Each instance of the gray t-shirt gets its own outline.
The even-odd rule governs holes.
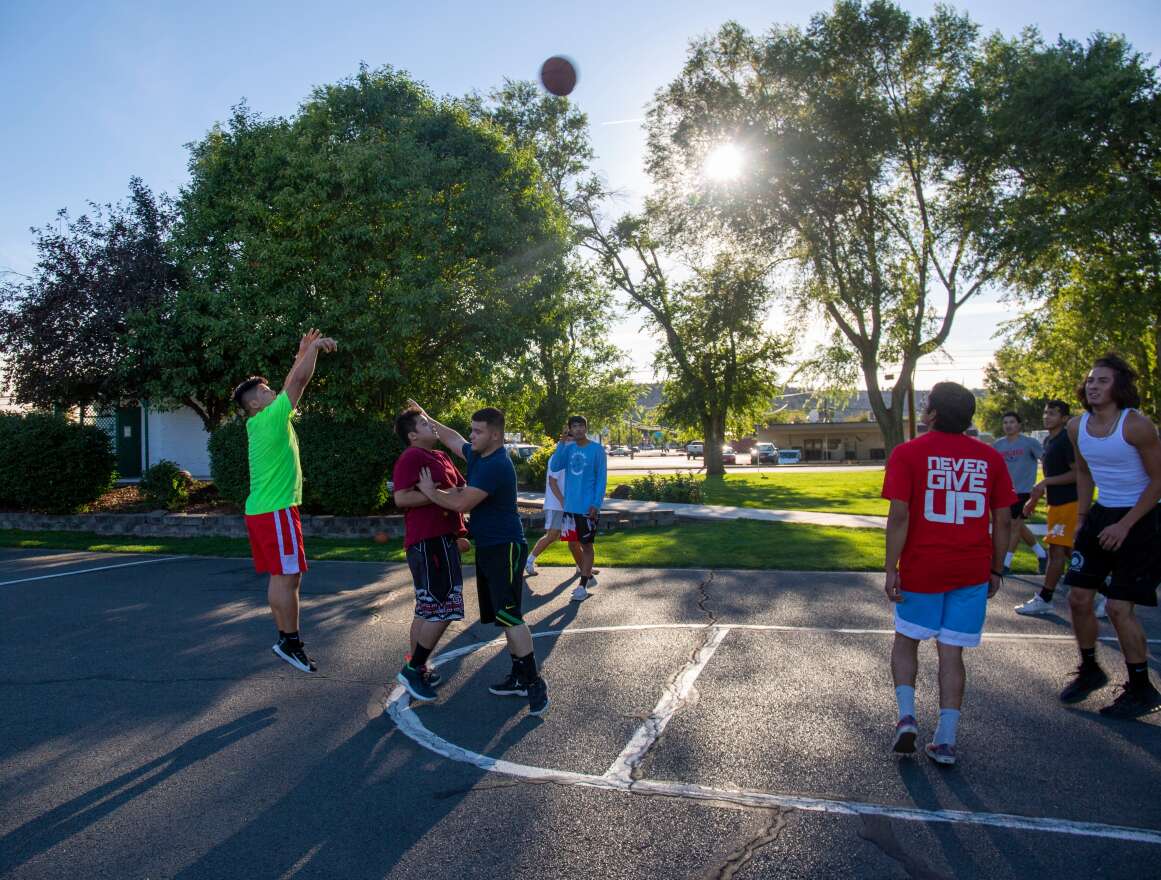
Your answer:
[[[1038,461],[1043,457],[1043,448],[1039,441],[1026,435],[1019,435],[1013,440],[1009,441],[1006,437],[1002,437],[993,443],[994,448],[1003,456],[1016,492],[1022,494],[1031,492],[1036,482]]]

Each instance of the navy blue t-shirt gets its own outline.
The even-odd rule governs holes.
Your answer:
[[[467,485],[488,493],[486,498],[471,511],[468,526],[470,535],[478,548],[514,542],[524,542],[524,534],[517,508],[517,478],[515,469],[506,449],[502,446],[489,455],[479,456],[474,453],[469,442],[465,443],[462,450],[467,463]]]

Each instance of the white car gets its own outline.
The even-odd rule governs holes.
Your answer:
[[[703,456],[704,448],[704,443],[701,441],[693,441],[686,446],[687,458],[699,458]]]

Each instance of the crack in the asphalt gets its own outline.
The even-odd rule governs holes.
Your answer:
[[[859,837],[874,845],[889,858],[899,863],[913,880],[951,880],[950,876],[931,867],[920,857],[907,852],[899,841],[889,817],[863,814],[861,818],[861,827],[858,832]]]
[[[668,678],[666,685],[666,691],[675,689],[678,680],[690,666],[697,663],[699,654],[705,649],[714,635],[714,627],[717,622],[716,614],[708,607],[711,600],[708,588],[714,579],[714,572],[710,571],[698,585],[697,607],[707,618],[707,623],[699,632],[699,640],[690,653],[688,661]],[[637,753],[630,756],[627,761],[630,766],[631,784],[645,777],[644,763],[649,754],[663,737],[662,719],[654,717],[651,710],[642,719],[644,725],[649,731],[650,735],[644,747]],[[700,696],[695,683],[689,687],[688,694],[674,706],[671,715],[698,702]]]
[[[778,839],[787,826],[786,810],[781,808],[768,809],[771,817],[756,834],[728,856],[718,868],[707,873],[706,880],[733,880],[741,869],[751,861],[759,850]]]

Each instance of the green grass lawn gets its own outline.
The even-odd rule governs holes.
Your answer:
[[[853,529],[792,524],[738,521],[730,522],[685,523],[668,527],[629,529],[598,537],[597,558],[601,567],[710,568],[857,571],[877,570],[883,565],[884,533],[876,529]],[[0,529],[0,546],[19,548],[234,557],[249,557],[249,543],[243,539],[217,538],[119,538],[72,532],[29,532]],[[401,562],[405,559],[399,539],[382,545],[368,541],[312,538],[306,541],[309,560],[332,560]],[[557,543],[538,558],[542,565],[572,565],[566,545]],[[1035,572],[1035,559],[1025,547],[1015,557],[1016,572]],[[540,536],[534,533],[528,535],[530,543]],[[465,561],[470,563],[474,557],[469,552]]]
[[[878,469],[864,471],[812,472],[797,472],[790,470],[755,473],[730,473],[722,477],[707,477],[703,485],[703,503],[715,505],[886,516],[890,504],[880,496],[884,472]],[[634,475],[609,476],[609,487],[633,481]],[[1042,505],[1030,521],[1036,523],[1045,522]]]

